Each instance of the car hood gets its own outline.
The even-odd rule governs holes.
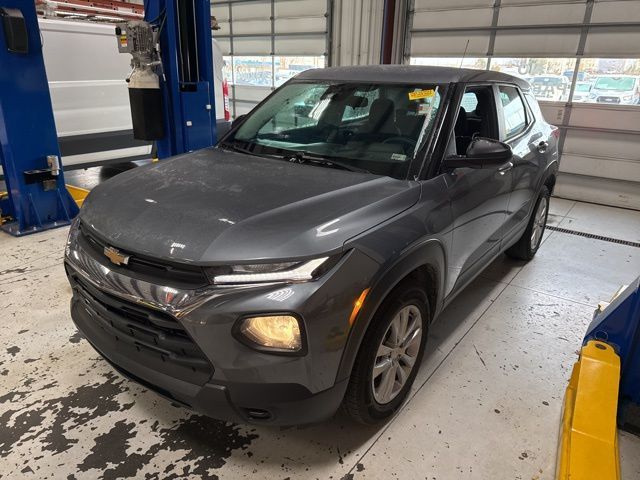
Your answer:
[[[374,175],[293,163],[209,148],[127,171],[95,187],[85,201],[79,217],[84,225],[92,229],[107,242],[123,250],[172,261],[205,265],[222,263],[305,258],[342,249],[347,240],[375,226],[415,204],[420,196],[419,183]]]

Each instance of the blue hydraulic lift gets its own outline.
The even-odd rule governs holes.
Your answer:
[[[563,417],[559,440],[556,480],[619,480],[621,476],[618,442],[618,428],[640,434],[640,276],[634,282],[617,293],[609,304],[600,304],[585,336],[579,360],[574,367],[565,397]]]
[[[584,345],[591,341],[600,341],[611,346],[620,359],[620,377],[617,416],[618,424],[621,428],[640,434],[640,276],[635,281],[618,294],[609,305],[597,311],[585,337]]]
[[[78,208],[65,186],[49,89],[44,64],[40,34],[34,1],[21,0],[0,0],[0,160],[8,191],[0,200],[0,211],[7,221],[2,226],[3,231],[18,236],[68,224],[78,212]]]
[[[144,0],[145,20],[124,22],[115,27],[118,50],[132,55],[132,71],[128,79],[134,134],[135,138],[156,141],[158,158],[164,158],[210,146],[216,143],[216,124],[212,48],[210,0]],[[65,186],[36,13],[34,1],[28,0],[0,0],[0,159],[8,192],[0,201],[0,210],[5,221],[1,228],[14,235],[22,235],[68,224],[78,212],[78,208]]]
[[[145,22],[131,21],[118,24],[116,32],[120,52],[132,54],[132,71],[128,79],[134,129],[134,136],[139,139],[156,141],[158,158],[164,158],[214,145],[216,138],[216,128],[213,68],[211,11],[210,0],[144,0]]]

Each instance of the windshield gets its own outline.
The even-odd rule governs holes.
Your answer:
[[[591,88],[591,84],[589,83],[577,83],[576,86],[576,92],[589,92]]]
[[[623,91],[632,91],[635,87],[636,83],[636,79],[632,77],[598,77],[595,83],[594,88],[602,90]]]
[[[430,137],[444,88],[431,84],[409,85],[320,82],[314,83],[291,82],[282,87],[250,114],[234,134],[223,143],[222,147],[241,149],[255,155],[277,156],[289,161],[375,173],[401,179],[406,177],[411,162],[420,148]]]

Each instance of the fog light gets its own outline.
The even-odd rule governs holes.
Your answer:
[[[246,338],[257,345],[271,349],[292,352],[300,351],[302,347],[301,330],[299,322],[296,317],[289,315],[273,315],[271,316],[250,317],[244,319],[240,327],[240,333]]]

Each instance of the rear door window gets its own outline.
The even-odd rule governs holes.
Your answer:
[[[517,88],[512,86],[506,86],[500,85],[499,89],[501,109],[504,127],[504,139],[512,138],[527,129],[528,124],[526,110],[525,106]]]

